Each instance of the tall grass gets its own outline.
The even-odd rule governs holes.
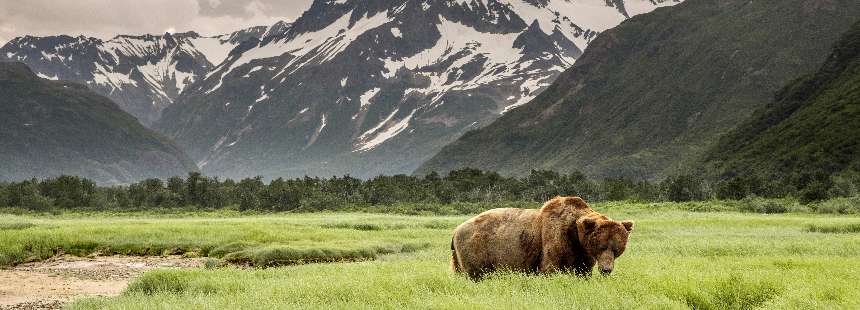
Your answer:
[[[855,223],[851,224],[831,225],[811,225],[806,229],[810,232],[827,233],[860,233],[860,223]]]
[[[785,258],[779,256],[702,258],[698,257],[671,257],[670,262],[655,255],[632,255],[619,262],[617,273],[607,277],[596,276],[587,280],[564,274],[548,276],[499,273],[477,283],[452,273],[446,268],[444,259],[433,254],[423,253],[412,257],[395,260],[364,263],[303,265],[285,268],[247,270],[231,268],[212,270],[167,270],[151,272],[134,282],[122,296],[116,298],[84,300],[73,305],[72,309],[178,309],[229,308],[273,309],[277,308],[336,309],[370,308],[385,309],[417,308],[422,309],[733,309],[785,309],[854,308],[858,306],[858,263],[830,261],[823,257]]]

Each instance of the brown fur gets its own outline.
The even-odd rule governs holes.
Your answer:
[[[534,273],[549,273],[557,271],[571,271],[583,276],[590,275],[594,266],[599,263],[601,271],[605,273],[611,272],[614,266],[614,260],[624,252],[629,234],[633,227],[633,223],[628,221],[622,222],[613,221],[591,209],[584,200],[578,197],[557,197],[545,203],[541,209],[496,209],[487,211],[463,223],[455,230],[451,245],[452,255],[452,269],[456,272],[466,273],[472,279],[478,280],[486,273],[501,269]]]

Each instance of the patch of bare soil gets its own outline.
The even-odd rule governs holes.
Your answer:
[[[67,303],[78,298],[101,296],[115,296],[121,293],[132,279],[146,271],[159,268],[199,268],[203,266],[203,259],[192,259],[175,256],[167,257],[137,257],[117,256],[84,258],[71,256],[59,256],[46,261],[24,264],[8,269],[0,269],[0,310],[60,309]]]

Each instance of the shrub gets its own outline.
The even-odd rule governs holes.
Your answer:
[[[831,181],[832,185],[827,194],[831,197],[850,197],[860,195],[860,172],[850,171],[831,177]]]
[[[827,199],[829,187],[823,182],[815,180],[811,182],[805,187],[801,190],[800,197],[800,201],[804,204],[808,204]]]
[[[350,229],[362,231],[377,231],[381,230],[394,228],[395,230],[402,227],[384,227],[381,225],[369,223],[337,223],[333,224],[325,224],[320,227],[332,229]]]
[[[208,252],[208,256],[213,257],[223,257],[230,253],[239,252],[256,246],[256,244],[245,242],[233,242],[219,246],[212,249]]]
[[[153,271],[146,274],[129,285],[127,291],[131,293],[141,293],[147,295],[151,295],[162,292],[181,293],[185,291],[187,284],[184,278],[180,274],[160,271]]]
[[[860,223],[853,223],[855,224],[832,225],[810,225],[806,228],[808,232],[827,233],[860,233]]]
[[[0,223],[0,231],[7,230],[21,230],[33,227],[35,226],[35,224],[23,222],[19,222],[17,223]]]
[[[303,249],[286,246],[269,246],[266,247],[231,253],[224,256],[224,260],[230,263],[238,265],[244,265],[256,267],[270,267],[311,263],[334,262],[366,260],[375,259],[377,254],[376,250],[367,248],[361,249],[349,249],[317,248]]]
[[[209,258],[208,258],[204,260],[203,268],[206,269],[214,269],[223,267],[227,266],[225,262],[219,259]]]
[[[816,203],[812,207],[817,213],[840,214],[860,214],[860,196],[854,196],[856,197],[844,198],[836,198]]]
[[[678,175],[680,176],[668,177],[660,184],[662,199],[675,202],[694,201],[699,201],[706,200],[707,196],[704,185],[704,180],[692,175]]]
[[[765,181],[757,175],[747,175],[734,177],[720,182],[716,185],[716,194],[718,199],[726,199],[737,200],[752,196],[762,196],[768,194],[766,190]]]
[[[331,211],[342,210],[348,203],[336,195],[328,193],[314,193],[305,198],[301,199],[298,211],[308,212],[321,211]]]
[[[748,197],[741,200],[740,204],[741,210],[749,212],[769,214],[784,213],[789,212],[792,208],[786,202],[772,199],[764,199],[756,197]]]

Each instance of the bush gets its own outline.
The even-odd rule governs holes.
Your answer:
[[[307,212],[326,211],[333,211],[342,210],[348,203],[336,195],[328,193],[320,193],[316,192],[301,200],[300,203],[299,211]]]
[[[20,208],[32,211],[46,211],[53,207],[53,200],[42,195],[38,187],[38,182],[35,180],[20,182],[9,185],[6,189],[5,200],[5,205],[10,208]]]
[[[740,200],[746,197],[755,196],[769,196],[769,192],[764,180],[757,175],[743,175],[724,180],[716,184],[716,195],[718,199]]]
[[[0,223],[0,231],[7,230],[21,230],[33,227],[35,226],[35,224],[23,222],[18,222],[16,223]]]
[[[186,291],[188,285],[187,280],[183,275],[173,272],[156,270],[145,274],[135,281],[131,283],[127,289],[128,292],[133,293],[140,293],[146,295],[152,295],[165,292],[180,294]]]
[[[332,224],[325,224],[320,227],[332,229],[349,229],[363,231],[377,231],[389,229],[395,228],[393,229],[404,228],[402,227],[383,227],[382,225],[369,223],[336,223]]]
[[[290,265],[313,263],[367,260],[375,259],[377,254],[376,250],[367,248],[363,249],[347,249],[317,248],[303,249],[285,246],[270,246],[266,247],[231,253],[223,257],[225,261],[238,265],[243,265],[257,267],[272,267]]]
[[[55,206],[62,209],[85,208],[89,208],[93,206],[96,189],[96,184],[92,181],[74,176],[61,176],[54,179],[46,179],[38,184],[39,190],[42,195],[53,200]]]
[[[817,213],[838,214],[860,214],[860,196],[857,196],[849,198],[836,198],[816,203],[812,207]]]
[[[852,197],[860,194],[860,172],[851,171],[835,176],[831,177],[831,182],[832,184],[828,192],[829,197]]]
[[[834,225],[810,225],[806,228],[808,232],[827,233],[860,233],[860,223],[854,223],[856,224]]]
[[[805,204],[809,204],[827,199],[829,189],[827,185],[823,182],[815,180],[811,182],[805,187],[801,191],[800,195],[800,199],[801,203]]]
[[[219,259],[210,258],[206,258],[204,261],[203,268],[206,269],[213,269],[225,267],[228,265],[223,261]]]
[[[771,199],[764,199],[756,197],[747,197],[740,201],[741,210],[748,212],[770,214],[785,213],[790,211],[793,209],[791,205],[783,201]]]
[[[256,246],[258,245],[246,242],[234,242],[226,244],[214,248],[209,251],[207,256],[214,257],[223,257],[228,254],[245,250]]]
[[[660,184],[661,192],[661,197],[665,200],[676,202],[695,201],[707,200],[708,196],[705,189],[704,180],[692,175],[678,175],[680,176],[668,177]]]

